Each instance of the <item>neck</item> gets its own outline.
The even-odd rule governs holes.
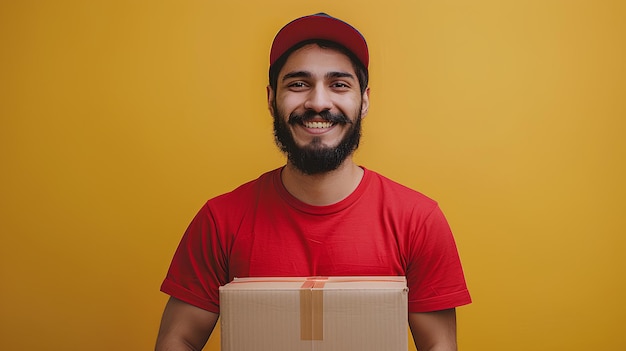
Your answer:
[[[282,181],[287,191],[302,202],[312,205],[319,206],[331,205],[344,199],[348,196],[356,189],[362,178],[364,171],[348,157],[337,170],[324,173],[312,175],[308,175],[303,173],[288,162],[284,168],[281,175]]]

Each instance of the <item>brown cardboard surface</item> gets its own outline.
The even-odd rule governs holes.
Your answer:
[[[404,351],[408,349],[407,320],[407,291],[405,277],[286,277],[275,278],[240,278],[220,288],[222,351],[351,351]]]

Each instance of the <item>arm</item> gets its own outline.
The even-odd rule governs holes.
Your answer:
[[[172,297],[167,302],[162,318],[156,344],[155,351],[198,351],[202,349],[207,341],[217,321],[219,315],[199,308]]]
[[[457,351],[456,332],[456,313],[454,308],[439,311],[422,313],[409,313],[409,324],[416,346],[419,351]]]

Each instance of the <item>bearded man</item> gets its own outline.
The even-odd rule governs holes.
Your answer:
[[[238,277],[373,276],[406,276],[409,289],[409,325],[419,351],[456,350],[456,307],[471,303],[454,240],[448,224],[436,202],[416,191],[409,189],[355,163],[351,157],[359,145],[362,119],[367,116],[369,105],[368,69],[369,55],[365,39],[355,28],[336,18],[322,13],[299,18],[285,25],[274,38],[270,54],[269,85],[267,89],[268,107],[274,120],[275,141],[287,158],[285,166],[268,172],[228,193],[209,200],[200,210],[185,233],[175,254],[161,290],[171,296],[165,308],[157,342],[157,350],[201,350],[219,318],[219,287]]]

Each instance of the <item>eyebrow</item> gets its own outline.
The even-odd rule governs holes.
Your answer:
[[[290,72],[284,75],[282,79],[282,81],[284,81],[293,78],[309,78],[312,76],[310,72],[306,71],[293,71],[295,72]]]
[[[311,72],[307,71],[295,71],[287,73],[283,76],[282,81],[284,81],[293,78],[311,78],[312,76]],[[348,78],[354,80],[356,79],[353,74],[347,72],[334,71],[328,72],[325,76],[327,79],[332,78]]]

